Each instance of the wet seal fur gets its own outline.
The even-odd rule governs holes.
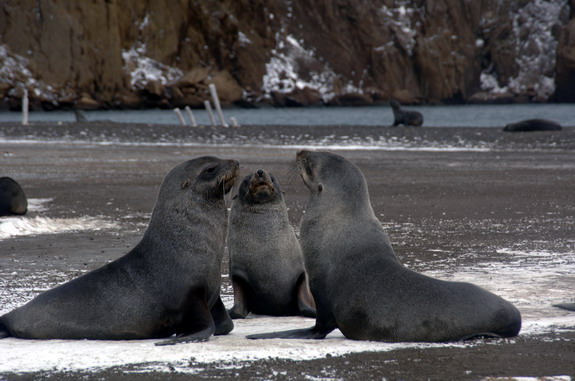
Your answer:
[[[239,170],[239,162],[211,157],[201,157],[180,164],[169,172],[162,183],[148,227],[141,241],[126,255],[102,267],[41,294],[26,304],[0,317],[0,338],[10,336],[31,339],[87,339],[120,340],[163,338],[176,334],[175,338],[157,344],[161,345],[206,340],[211,336],[227,334],[233,329],[233,323],[220,298],[221,269],[228,219],[224,196],[232,187]]]
[[[403,266],[397,258],[386,234],[371,207],[366,180],[358,167],[342,156],[325,152],[300,151],[297,155],[297,164],[302,178],[311,193],[300,227],[300,239],[311,288],[317,307],[316,325],[311,328],[247,336],[252,339],[279,338],[322,339],[337,327],[348,339],[394,342],[441,342],[466,339],[478,336],[510,337],[518,335],[521,325],[521,315],[513,305],[500,297],[473,284],[438,280],[415,272]]]
[[[238,194],[231,205],[228,244],[230,256],[229,267],[230,278],[234,289],[234,306],[229,311],[231,318],[245,318],[249,312],[266,315],[279,316],[302,315],[315,318],[315,307],[304,267],[303,255],[293,228],[289,222],[287,209],[279,183],[273,175],[260,169],[254,173],[246,176],[241,183]]]
[[[420,112],[414,111],[410,111],[402,110],[398,101],[392,100],[391,99],[389,103],[392,108],[394,116],[394,122],[392,126],[397,126],[399,125],[421,127],[423,123],[423,116]]]
[[[544,131],[550,131],[563,130],[560,124],[553,121],[542,119],[528,119],[519,122],[507,124],[503,129],[503,131],[508,132],[521,132]]]
[[[16,181],[9,177],[0,177],[0,216],[19,215],[27,214],[28,204],[26,196],[21,186]]]

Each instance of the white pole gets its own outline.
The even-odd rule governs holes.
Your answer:
[[[192,111],[189,106],[185,106],[185,110],[187,113],[189,117],[192,127],[196,127],[198,126],[194,116],[192,112]]]
[[[213,114],[211,105],[209,101],[205,99],[204,104],[204,105],[208,113],[211,123],[211,125],[215,127],[216,125],[215,119]]]
[[[28,93],[27,89],[24,89],[24,91],[22,99],[22,125],[27,125],[29,124],[28,119],[29,103],[28,98]]]
[[[220,121],[222,126],[224,127],[228,127],[227,123],[226,123],[221,109],[220,102],[218,97],[216,88],[214,84],[209,84],[209,89],[213,99],[214,105],[219,116]]]
[[[235,117],[230,117],[230,120],[232,127],[239,127],[239,126]]]
[[[181,112],[179,109],[180,108],[175,108],[174,111],[176,114],[179,120],[181,126],[186,126],[186,124]]]

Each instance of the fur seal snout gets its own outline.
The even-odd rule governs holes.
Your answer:
[[[17,215],[23,215],[27,213],[28,203],[25,194],[21,186],[16,181],[9,177],[0,177],[0,216]]]
[[[521,326],[521,315],[513,305],[495,294],[469,283],[441,281],[415,272],[402,265],[396,256],[386,234],[371,208],[367,183],[360,169],[353,163],[342,156],[326,152],[299,151],[296,158],[300,174],[310,194],[300,226],[300,238],[311,290],[317,306],[316,324],[312,328],[247,336],[252,339],[281,338],[322,339],[337,327],[349,339],[395,342],[440,342],[466,339],[477,336],[511,337],[517,335]]]
[[[273,175],[260,169],[242,179],[238,194],[234,199],[231,209],[228,242],[230,257],[229,271],[234,291],[234,305],[229,312],[232,318],[244,318],[249,312],[274,316],[301,315],[315,317],[315,305],[309,288],[300,246],[289,220],[286,206],[279,183]]]
[[[228,334],[233,328],[233,323],[220,299],[221,267],[227,230],[228,216],[223,197],[232,187],[239,171],[239,163],[234,160],[223,160],[213,157],[201,157],[179,164],[167,174],[161,185],[148,227],[139,243],[126,255],[104,266],[41,294],[26,304],[0,317],[0,338],[10,336],[34,339],[87,339],[120,340],[163,338],[176,334],[175,338],[158,344],[208,340],[211,335]]]

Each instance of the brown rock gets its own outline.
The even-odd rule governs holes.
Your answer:
[[[146,90],[149,94],[160,97],[164,95],[164,88],[163,84],[159,81],[158,80],[154,80],[149,82],[148,82],[146,86]]]
[[[205,81],[209,74],[209,69],[200,67],[196,67],[188,72],[173,85],[182,88],[194,86],[201,82]]]
[[[227,70],[223,70],[215,74],[213,78],[212,82],[216,87],[217,93],[221,103],[224,104],[229,104],[238,101],[242,99],[243,91],[237,82]]]
[[[333,98],[329,103],[335,105],[348,106],[365,106],[373,104],[372,97],[368,94],[350,93],[338,95]]]
[[[406,89],[399,89],[394,91],[393,92],[391,98],[397,101],[401,104],[415,104],[419,103],[417,99],[415,98],[410,90]]]
[[[81,98],[80,98],[76,101],[75,106],[76,108],[86,110],[90,110],[99,109],[101,106],[99,102],[93,99],[90,95],[86,94],[82,94]]]

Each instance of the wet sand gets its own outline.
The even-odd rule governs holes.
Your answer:
[[[89,369],[65,373],[46,371],[17,375],[11,372],[0,373],[0,379],[56,378],[119,379],[182,379],[214,377],[252,379],[375,379],[477,379],[508,376],[575,376],[575,313],[552,308],[551,304],[575,299],[575,127],[553,132],[505,133],[493,128],[425,128],[419,129],[357,126],[281,127],[248,126],[235,129],[90,123],[86,124],[42,124],[26,127],[0,123],[0,176],[10,176],[20,182],[30,199],[42,199],[45,210],[32,210],[27,217],[69,220],[89,217],[108,225],[99,230],[86,230],[57,234],[21,235],[0,240],[0,312],[7,312],[42,291],[121,256],[137,243],[145,228],[162,178],[176,163],[205,154],[240,160],[242,175],[261,167],[275,174],[284,188],[292,222],[296,228],[305,206],[307,191],[292,169],[296,149],[311,146],[340,153],[357,163],[367,177],[373,209],[388,233],[399,258],[410,268],[443,279],[471,281],[503,296],[518,306],[524,318],[524,331],[518,338],[501,340],[476,340],[461,347],[410,348],[324,357],[307,361],[284,359],[248,361],[233,364],[189,362],[194,375],[168,371],[171,364],[162,364],[168,373],[127,374],[134,364],[97,370]],[[224,275],[223,294],[228,305],[231,301],[231,287]],[[223,274],[227,274],[227,261],[223,263]],[[189,357],[195,356],[192,343]]]

